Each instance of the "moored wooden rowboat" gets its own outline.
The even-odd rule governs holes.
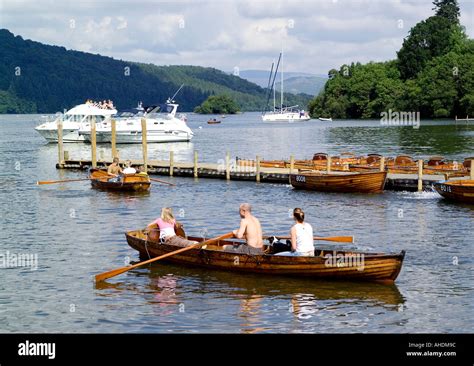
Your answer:
[[[326,170],[327,161],[327,153],[315,153],[312,159],[300,160],[294,160],[293,169]],[[345,171],[349,170],[349,164],[355,164],[360,162],[361,157],[357,157],[352,153],[348,152],[344,152],[339,156],[335,156],[331,157],[331,170],[340,171]],[[260,160],[260,167],[285,168],[290,168],[291,164],[290,161],[282,160]],[[252,160],[237,158],[237,164],[241,166],[255,166],[256,164],[255,160]]]
[[[474,204],[474,180],[460,180],[456,181],[452,181],[436,183],[434,185],[435,190],[442,196],[447,199],[459,202]]]
[[[90,171],[91,185],[95,188],[106,190],[117,191],[124,191],[145,192],[150,190],[151,184],[149,177],[147,175],[137,174],[126,174],[119,177],[113,178],[104,171],[97,169],[91,169]]]
[[[264,160],[260,162],[260,166],[262,167],[275,168],[285,168],[286,162],[283,160]],[[238,156],[236,159],[237,165],[242,166],[256,167],[256,161],[254,160],[238,158]]]
[[[439,156],[430,157],[424,164],[423,169],[423,175],[444,175],[450,177],[461,177],[468,174],[468,170],[465,165],[453,161],[449,161]],[[418,162],[409,156],[405,155],[401,155],[394,158],[385,158],[385,168],[388,173],[397,174],[418,174]],[[364,172],[365,171],[372,171],[380,168],[380,156],[373,154],[368,156],[366,160],[349,166],[350,171]]]
[[[225,251],[222,245],[230,245],[240,242],[236,239],[227,239],[211,245],[186,251],[166,258],[166,261],[173,263],[229,271],[301,277],[316,279],[325,279],[359,281],[377,281],[385,283],[393,283],[400,272],[406,251],[394,254],[355,252],[357,251],[326,250],[316,249],[314,257],[275,256],[270,252],[260,255],[251,255]],[[139,252],[142,258],[152,258],[174,251],[182,247],[163,244],[156,240],[151,240],[147,233],[142,230],[126,232],[127,242],[131,247]],[[188,240],[202,242],[205,238],[188,236]]]
[[[320,172],[312,172],[293,174],[290,177],[290,181],[292,186],[297,189],[303,189],[328,192],[338,192],[349,193],[353,192],[370,193],[377,193],[383,191],[386,179],[387,172],[372,172],[360,173],[356,172],[342,173],[333,173],[327,174]]]

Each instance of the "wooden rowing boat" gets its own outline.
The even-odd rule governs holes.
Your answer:
[[[423,175],[444,175],[447,177],[461,177],[468,174],[468,170],[466,167],[467,162],[463,165],[453,161],[449,161],[440,156],[433,156],[424,163],[423,170]],[[418,162],[409,156],[405,155],[401,155],[394,158],[385,158],[385,168],[388,173],[397,174],[418,174]],[[380,168],[380,156],[373,154],[368,156],[365,160],[363,159],[358,163],[349,165],[349,171],[366,172],[375,170]]]
[[[442,196],[447,199],[459,202],[465,203],[474,204],[474,180],[459,180],[457,181],[452,181],[436,183],[434,185],[435,190]]]
[[[316,153],[311,160],[295,160],[294,165],[294,169],[298,169],[313,170],[323,171],[327,169],[328,159],[328,154],[324,153]],[[344,153],[339,156],[335,156],[331,157],[331,161],[330,168],[333,171],[349,171],[349,164],[354,163],[358,160],[352,153]],[[286,168],[290,168],[290,164],[288,161],[286,164]]]
[[[300,257],[276,256],[271,253],[270,246],[265,254],[253,255],[225,251],[222,245],[230,245],[241,242],[237,239],[227,239],[211,245],[186,251],[166,258],[168,262],[183,265],[197,266],[206,268],[245,273],[254,273],[312,278],[313,279],[324,279],[358,281],[376,281],[386,283],[393,283],[400,272],[406,251],[395,254],[375,253],[320,249],[315,249],[315,257]],[[126,232],[126,238],[129,245],[140,253],[141,258],[153,258],[180,249],[180,247],[160,243],[153,234],[152,241],[147,232],[140,230]],[[188,240],[202,242],[205,238],[188,236]]]
[[[221,122],[220,120],[212,119],[211,119],[206,122],[209,124],[220,124]]]
[[[315,153],[312,159],[295,160],[293,164],[293,169],[325,170],[326,170],[327,162],[327,153]],[[360,163],[360,157],[356,157],[353,153],[348,152],[344,152],[339,156],[335,156],[331,157],[331,170],[338,171],[345,171],[349,170],[349,164],[353,164]],[[284,160],[260,160],[260,167],[281,168],[291,168],[291,162]],[[255,160],[237,158],[237,164],[240,166],[250,166],[254,167],[256,164]]]
[[[261,167],[276,168],[285,168],[286,164],[287,163],[283,160],[264,160],[259,162]],[[244,159],[237,157],[236,160],[238,166],[255,167],[256,165],[256,161],[254,160],[248,159]]]
[[[92,187],[99,189],[105,190],[116,191],[123,191],[146,192],[150,190],[151,184],[150,180],[148,175],[138,174],[127,174],[117,177],[112,177],[102,170],[96,169],[90,169],[90,175]]]
[[[297,189],[303,189],[328,192],[340,192],[349,193],[353,192],[370,193],[377,193],[383,191],[386,179],[387,173],[378,171],[376,172],[372,172],[360,173],[356,172],[342,173],[336,173],[336,172],[328,174],[321,172],[303,172],[296,174],[292,174],[290,177],[290,182],[293,187]]]

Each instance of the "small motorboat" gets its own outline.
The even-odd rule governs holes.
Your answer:
[[[206,122],[209,124],[220,124],[221,122],[222,121],[215,119],[217,118],[213,118],[211,119],[210,119]]]

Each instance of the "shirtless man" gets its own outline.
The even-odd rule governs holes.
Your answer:
[[[113,163],[108,167],[107,172],[110,175],[117,176],[120,174],[122,174],[122,170],[120,166],[119,165],[119,158],[115,157],[113,160]]]
[[[232,248],[232,251],[248,254],[263,254],[263,247],[262,232],[261,225],[259,221],[256,217],[252,215],[251,210],[251,206],[247,203],[242,203],[239,208],[239,213],[241,218],[240,227],[239,229],[233,231],[235,237],[241,239],[245,239],[247,245],[241,245],[237,247],[227,246]],[[229,247],[224,249],[230,249]]]

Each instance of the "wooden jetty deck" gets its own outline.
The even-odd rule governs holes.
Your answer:
[[[269,168],[260,166],[260,157],[256,156],[256,162],[255,167],[244,166],[231,162],[230,153],[227,152],[222,164],[198,162],[198,152],[194,150],[194,157],[193,162],[174,162],[174,151],[169,151],[169,160],[165,161],[153,160],[148,160],[146,121],[143,117],[141,121],[142,133],[142,151],[143,159],[132,161],[132,166],[144,166],[146,172],[151,175],[161,175],[200,178],[253,181],[259,182],[289,184],[290,174],[299,173],[294,167],[294,156],[290,156],[290,168]],[[58,162],[56,166],[59,169],[86,169],[106,166],[112,163],[112,159],[97,159],[97,148],[95,119],[91,123],[91,150],[90,159],[70,159],[68,151],[64,151],[62,123],[58,122]],[[418,174],[388,174],[385,189],[389,190],[420,191],[431,186],[433,183],[446,180],[445,175],[423,175],[423,160],[418,160]],[[112,120],[111,157],[118,157],[118,152],[116,147],[115,120]],[[474,160],[471,160],[471,175],[470,179],[474,179]],[[384,169],[385,158],[381,157],[380,169]],[[329,157],[327,169],[330,170],[330,159]]]
[[[148,166],[148,174],[153,175],[202,178],[221,179],[249,181],[258,181],[264,183],[270,183],[289,184],[290,168],[273,168],[259,167],[259,176],[257,179],[257,169],[254,167],[246,167],[238,166],[230,163],[230,159],[225,159],[228,161],[226,165],[213,163],[181,162],[173,162],[173,160],[149,160],[147,164]],[[396,174],[388,173],[385,190],[404,191],[415,191],[419,190],[419,178],[418,174]],[[86,170],[92,167],[92,161],[87,159],[80,159],[76,160],[64,160],[62,164],[57,163],[56,168],[61,169]],[[444,175],[423,175],[421,179],[422,190],[430,187],[433,183],[446,180]],[[96,167],[105,167],[112,163],[111,159],[105,159],[96,161]],[[143,160],[131,160],[133,166],[138,166],[143,165]],[[294,169],[292,172],[294,175],[298,171]],[[464,179],[462,177],[455,179]]]

